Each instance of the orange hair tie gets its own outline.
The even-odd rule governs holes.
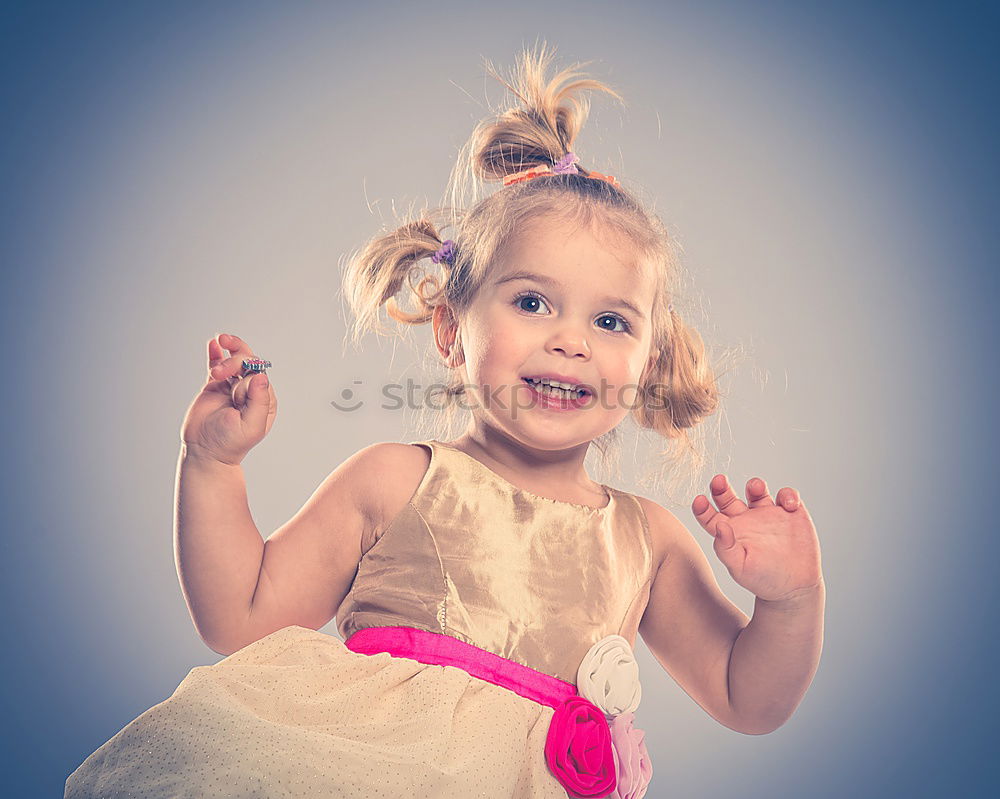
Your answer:
[[[557,170],[545,164],[539,165],[504,177],[503,182],[504,187],[539,177],[556,174],[578,173],[575,164],[576,158],[574,154],[569,153],[557,163]],[[606,175],[592,170],[587,177],[604,180],[619,188],[622,186],[614,176]]]
[[[502,183],[505,187],[537,177],[554,174],[548,165],[542,165],[510,175],[505,176]]]
[[[595,171],[591,171],[587,177],[604,180],[610,183],[615,186],[620,188],[621,186],[619,182],[614,176],[608,175],[603,174]]]

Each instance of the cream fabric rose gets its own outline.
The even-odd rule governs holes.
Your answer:
[[[577,677],[577,687],[579,694],[599,707],[609,717],[636,710],[641,700],[641,685],[639,679],[638,666],[628,640],[619,635],[610,635],[595,643],[584,657],[579,667]]]

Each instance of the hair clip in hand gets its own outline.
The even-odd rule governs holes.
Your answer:
[[[271,362],[269,361],[258,358],[243,359],[242,366],[245,372],[254,373],[265,372],[267,368],[272,366]]]

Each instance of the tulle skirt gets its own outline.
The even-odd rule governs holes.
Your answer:
[[[471,675],[459,667],[432,665],[382,652],[368,655],[350,651],[338,637],[291,625],[259,640],[215,664],[193,668],[169,698],[145,711],[89,756],[66,780],[65,799],[135,797],[261,797],[457,797],[564,799],[568,794],[546,765],[544,750],[553,709]]]

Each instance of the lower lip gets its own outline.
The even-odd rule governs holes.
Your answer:
[[[539,392],[532,384],[526,381],[522,381],[527,386],[538,403],[539,407],[552,410],[567,411],[583,409],[587,404],[590,398],[590,394],[584,394],[584,396],[577,398],[564,399]]]

